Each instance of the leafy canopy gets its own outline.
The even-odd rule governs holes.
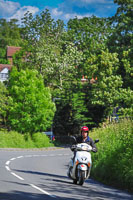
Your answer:
[[[13,129],[17,131],[22,133],[27,132],[34,133],[32,132],[42,131],[46,130],[51,125],[55,110],[55,106],[51,99],[51,97],[50,90],[44,86],[42,76],[37,73],[37,71],[33,70],[32,71],[27,69],[25,70],[21,70],[19,73],[15,67],[14,66],[12,71],[11,71],[9,83],[8,88],[10,96],[10,101],[11,101],[10,105],[9,114],[9,123]]]

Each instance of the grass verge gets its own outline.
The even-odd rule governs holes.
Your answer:
[[[120,122],[108,125],[106,128],[100,128],[93,130],[90,135],[95,139],[99,139],[100,140],[98,144],[97,145],[98,149],[97,153],[92,155],[93,163],[92,174],[93,178],[97,179],[97,180],[109,185],[113,186],[133,192],[133,125],[132,121],[128,120],[124,120]]]
[[[42,133],[36,133],[32,134],[32,137],[29,133],[23,134],[18,133],[14,131],[6,132],[0,131],[0,148],[38,148],[49,147],[54,146],[54,145],[46,135]]]

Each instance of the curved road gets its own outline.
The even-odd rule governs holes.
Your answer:
[[[62,149],[36,150],[0,149],[0,200],[55,200],[53,199],[62,200],[80,200],[84,199],[89,200],[128,200],[133,199],[133,195],[126,193],[122,191],[111,188],[101,184],[90,179],[85,182],[83,186],[76,185],[72,184],[72,180],[68,179],[66,175],[67,171],[68,162],[72,156],[72,152],[67,148]]]

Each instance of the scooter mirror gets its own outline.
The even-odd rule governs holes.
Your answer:
[[[77,142],[76,137],[74,136],[70,136],[71,145],[72,144],[76,144]]]
[[[93,142],[96,143],[100,142],[99,141],[99,139],[97,139]]]

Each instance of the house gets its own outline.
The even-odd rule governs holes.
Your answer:
[[[9,71],[11,70],[13,63],[13,56],[16,52],[20,50],[21,47],[7,46],[7,60],[8,60],[10,64],[0,64],[0,81],[2,82],[8,80],[9,75]]]
[[[13,62],[13,55],[18,51],[22,48],[21,47],[9,46],[7,46],[7,59],[12,66]]]
[[[2,82],[8,80],[9,74],[10,69],[11,70],[12,65],[6,64],[0,64],[0,81]]]

